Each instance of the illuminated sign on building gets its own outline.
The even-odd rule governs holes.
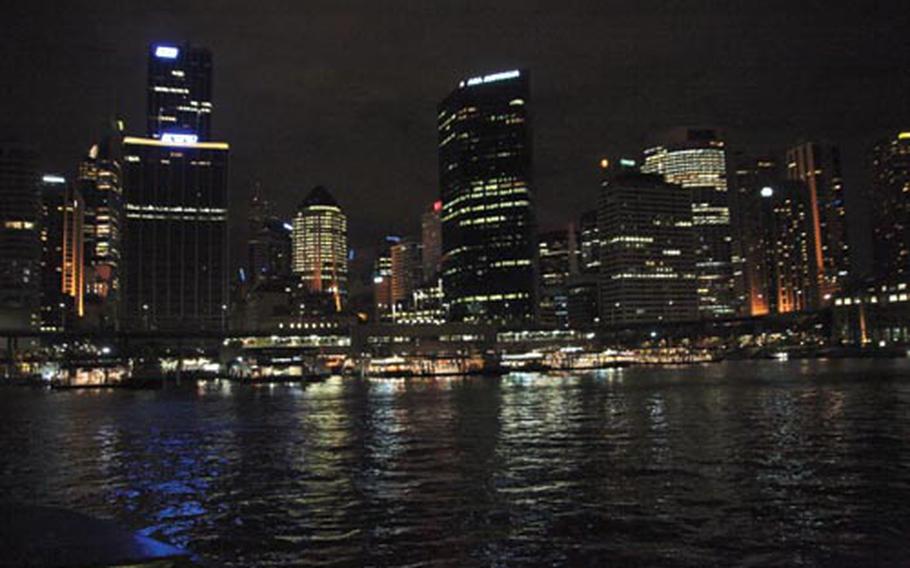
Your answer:
[[[42,178],[42,182],[50,184],[64,184],[66,179],[61,176],[55,175],[44,175]]]
[[[520,76],[520,71],[516,70],[509,71],[501,72],[488,75],[470,78],[466,81],[460,82],[459,87],[472,86],[516,78]]]
[[[157,46],[155,50],[155,56],[159,58],[172,59],[176,59],[179,54],[179,50],[177,47],[167,46]]]
[[[172,133],[163,133],[161,139],[163,142],[178,145],[185,145],[196,144],[198,141],[198,136],[194,134]]]

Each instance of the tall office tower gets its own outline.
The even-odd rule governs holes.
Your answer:
[[[734,264],[737,288],[736,293],[740,314],[746,317],[766,316],[770,311],[770,301],[769,290],[770,268],[766,263],[766,244],[762,212],[766,199],[761,195],[764,189],[778,185],[781,181],[776,161],[769,158],[753,158],[741,155],[736,157],[730,191],[731,205],[731,220],[734,238]]]
[[[703,318],[717,318],[730,317],[736,314],[735,285],[732,243],[726,173],[725,146],[715,130],[680,128],[667,133],[665,144],[646,150],[642,172],[662,175],[667,182],[692,190],[692,219],[696,237],[696,273],[698,278],[699,316]]]
[[[249,224],[248,261],[246,278],[250,285],[254,286],[262,281],[283,280],[291,275],[291,225],[273,215],[269,202],[264,199],[257,186],[250,205]]]
[[[874,268],[876,278],[884,282],[906,281],[910,276],[910,130],[877,143],[872,151],[870,198],[873,205]]]
[[[693,226],[692,189],[665,182],[660,176],[639,173],[633,169],[620,166],[607,169],[602,184],[599,203],[599,222],[601,238],[600,308],[601,322],[607,325],[693,320],[698,317],[698,296],[696,288],[695,247],[696,236]]]
[[[292,271],[299,277],[303,289],[310,294],[324,294],[332,296],[335,310],[341,311],[347,292],[348,269],[347,260],[347,218],[327,189],[318,185],[303,199],[293,220],[292,239]]]
[[[760,194],[762,198],[762,224],[764,233],[768,294],[768,308],[771,313],[788,313],[815,309],[818,297],[817,269],[813,259],[815,252],[814,230],[811,212],[813,205],[806,183],[800,181],[788,180],[763,188]]]
[[[573,257],[578,253],[574,247],[574,227],[567,230],[559,230],[540,233],[538,237],[539,295],[539,323],[545,327],[564,328],[568,326],[568,297],[567,284],[573,272],[572,267],[577,267],[577,260]]]
[[[192,135],[203,141],[211,139],[212,87],[212,53],[208,50],[185,43],[181,45],[151,45],[148,56],[147,133],[150,138],[161,138],[165,132]]]
[[[529,80],[527,72],[515,70],[466,79],[438,107],[439,169],[442,202],[443,248],[443,286],[450,309],[450,320],[470,322],[484,322],[518,325],[532,322],[535,315],[535,253],[536,246],[532,192],[532,146],[529,110]]]
[[[186,138],[165,136],[160,139],[125,137],[123,143],[123,183],[125,203],[124,252],[124,299],[122,312],[126,325],[135,329],[223,329],[227,322],[228,290],[227,190],[229,145],[221,142],[194,142]]]
[[[390,244],[388,239],[380,249],[379,253],[373,264],[373,283],[374,317],[375,321],[382,321],[390,319],[392,311],[392,264],[390,248]],[[398,242],[398,238],[394,237],[396,242]]]
[[[820,303],[827,303],[835,293],[843,287],[849,275],[849,254],[843,180],[841,172],[840,155],[837,147],[827,144],[807,142],[791,148],[786,152],[787,170],[787,179],[804,182],[809,193],[809,209],[813,239],[813,265],[819,285]]]
[[[580,232],[579,238],[580,244],[580,269],[581,273],[598,274],[600,267],[600,260],[599,256],[600,246],[600,239],[597,221],[597,209],[583,212],[579,223]]]
[[[423,278],[428,282],[434,282],[439,273],[442,254],[442,224],[441,219],[442,201],[435,201],[430,209],[421,215],[421,231]]]
[[[124,223],[124,210],[121,161],[121,137],[122,123],[118,122],[119,126],[100,143],[92,146],[84,160],[79,165],[76,185],[85,202],[84,227],[85,255],[85,286],[87,319],[104,327],[116,325],[119,319],[119,304],[121,292],[121,273],[123,258],[122,238]]]
[[[59,175],[43,175],[41,185],[40,237],[42,246],[41,271],[41,330],[46,331],[61,331],[72,327],[85,313],[85,234],[84,229],[85,203],[79,190]]]
[[[391,266],[391,298],[394,305],[409,303],[412,295],[422,282],[421,245],[416,241],[409,239],[402,239],[401,241],[391,246],[390,252]]]
[[[40,327],[40,272],[41,262],[39,176],[37,170],[37,154],[32,148],[13,143],[0,143],[0,329],[34,330]]]

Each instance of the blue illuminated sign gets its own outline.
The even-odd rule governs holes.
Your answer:
[[[172,59],[177,58],[179,54],[179,50],[177,47],[169,46],[157,46],[155,50],[155,56],[159,58]]]

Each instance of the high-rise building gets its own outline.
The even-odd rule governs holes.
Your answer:
[[[392,244],[400,241],[399,237],[388,236],[380,248],[379,252],[373,264],[373,316],[375,321],[382,321],[387,320],[391,317],[392,309],[392,264],[390,248]]]
[[[767,236],[763,224],[763,209],[768,202],[762,195],[764,189],[778,186],[781,180],[776,161],[770,158],[756,158],[740,155],[735,158],[730,192],[731,204],[731,220],[734,238],[734,267],[736,279],[736,297],[740,315],[747,317],[766,316],[770,310],[769,282],[771,269],[766,263]]]
[[[811,310],[817,306],[819,282],[817,278],[817,268],[813,259],[816,252],[812,214],[813,202],[805,182],[788,180],[761,189],[763,238],[765,259],[762,264],[767,277],[767,290],[768,308],[771,313],[787,313]]]
[[[444,298],[441,280],[437,278],[436,282],[426,281],[414,290],[408,300],[395,308],[385,319],[401,325],[416,325],[439,324],[445,323],[446,310],[444,304]]]
[[[577,271],[577,250],[574,245],[574,228],[570,226],[569,230],[559,230],[540,233],[538,237],[539,295],[539,323],[545,327],[563,328],[568,326],[568,297],[567,284],[572,274]]]
[[[568,326],[573,329],[582,329],[597,326],[600,322],[599,296],[598,291],[598,274],[588,273],[581,273],[570,277],[566,285],[567,303],[566,301]]]
[[[663,144],[646,150],[642,172],[662,175],[667,182],[689,189],[692,195],[692,220],[696,237],[696,272],[698,279],[698,310],[701,318],[719,318],[735,316],[736,312],[735,283],[733,261],[733,250],[726,173],[725,144],[715,130],[681,128],[669,131]]]
[[[162,138],[166,133],[195,137],[187,140],[211,140],[212,88],[212,55],[210,50],[185,43],[172,45],[158,44],[150,46],[148,59],[147,112],[147,135],[152,138]]]
[[[839,152],[837,146],[807,141],[791,148],[786,152],[786,179],[803,182],[809,194],[809,211],[812,235],[812,264],[818,281],[819,303],[825,304],[844,286],[849,274],[849,252],[844,191]]]
[[[584,212],[581,217],[579,226],[580,272],[590,274],[598,274],[600,267],[600,260],[599,256],[600,246],[600,239],[597,218],[597,209]]]
[[[872,151],[870,198],[873,209],[874,264],[875,278],[888,283],[896,283],[910,278],[910,130],[881,141],[875,145]]]
[[[127,137],[123,141],[123,183],[125,203],[124,252],[124,296],[123,315],[126,325],[135,329],[221,329],[226,325],[228,304],[227,193],[229,145],[221,142],[201,142],[164,136],[160,139]]]
[[[246,279],[252,287],[262,281],[275,280],[285,280],[291,275],[291,237],[292,225],[280,219],[273,214],[269,202],[263,198],[257,186],[250,205],[249,214],[249,230],[248,255]]]
[[[62,331],[73,326],[85,314],[85,234],[84,229],[85,203],[78,189],[58,175],[43,175],[41,185],[40,237],[42,246],[41,271],[41,329],[45,331]]]
[[[424,212],[421,217],[421,233],[423,278],[429,282],[435,280],[439,273],[442,254],[442,225],[441,220],[442,202],[437,200],[428,211]]]
[[[306,196],[300,204],[292,224],[292,269],[295,275],[299,277],[302,288],[309,294],[326,295],[332,296],[336,311],[341,311],[347,292],[348,269],[347,226],[347,219],[334,198],[325,187],[317,186]]]
[[[0,329],[34,330],[40,327],[40,279],[41,257],[39,178],[37,168],[37,153],[29,147],[11,143],[0,143]]]
[[[414,240],[406,238],[391,246],[390,252],[391,266],[391,294],[393,305],[409,303],[413,293],[419,286],[423,280],[421,262],[421,245]]]
[[[122,240],[124,221],[121,155],[121,137],[122,123],[118,121],[118,127],[98,144],[93,145],[79,166],[76,185],[85,202],[84,224],[86,312],[92,322],[105,327],[116,325],[119,319],[119,305],[121,293],[121,273],[123,258]]]
[[[693,228],[692,189],[665,182],[661,176],[643,174],[630,167],[619,166],[607,167],[601,189],[598,212],[601,240],[600,304],[601,322],[607,325],[695,320],[698,315],[695,260],[695,232]]]
[[[516,325],[532,322],[535,316],[536,289],[535,266],[536,246],[532,188],[532,144],[529,109],[529,80],[527,71],[514,70],[465,79],[438,107],[438,142],[443,234],[443,286],[452,320],[467,322],[488,322]]]

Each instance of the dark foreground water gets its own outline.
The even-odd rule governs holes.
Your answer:
[[[129,527],[188,548],[217,565],[475,566],[744,565],[910,565],[910,360],[821,362],[750,362],[663,369],[634,369],[569,376],[513,375],[505,377],[406,381],[339,379],[312,386],[243,387],[221,382],[170,392],[48,392],[0,388],[0,499],[59,505],[115,519]]]

